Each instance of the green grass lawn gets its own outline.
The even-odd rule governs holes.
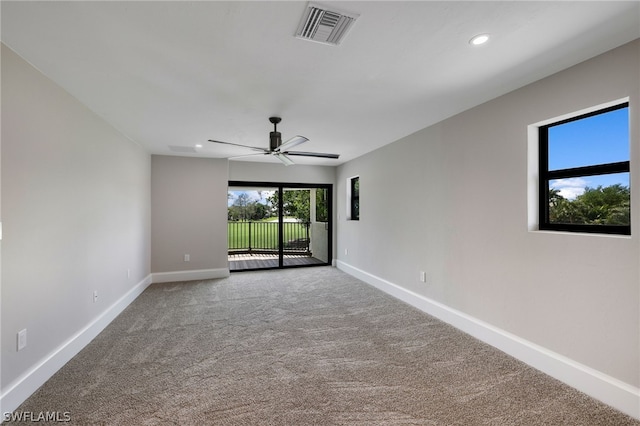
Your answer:
[[[254,249],[278,249],[278,223],[273,221],[247,222],[230,222],[228,224],[228,249],[246,249],[250,247]],[[307,230],[304,224],[296,222],[284,222],[284,238],[285,246],[288,241],[307,238]],[[251,235],[251,245],[249,240]]]

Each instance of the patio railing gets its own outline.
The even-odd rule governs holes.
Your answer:
[[[259,253],[267,253],[274,254],[278,253],[278,222],[248,221],[228,221],[228,248],[229,254]],[[284,239],[283,250],[288,253],[308,254],[310,241],[309,234],[309,224],[300,222],[283,222],[283,227]]]

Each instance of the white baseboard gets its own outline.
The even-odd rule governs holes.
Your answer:
[[[588,395],[605,403],[618,410],[640,420],[640,389],[566,357],[507,332],[457,310],[411,291],[338,260],[336,264],[339,269],[383,291],[388,294],[413,306],[508,354]]]
[[[3,416],[5,412],[12,412],[59,370],[63,366],[76,355],[88,344],[148,287],[151,283],[151,275],[148,275],[94,320],[61,345],[20,377],[7,386],[0,397],[0,405]]]
[[[228,268],[219,268],[217,269],[210,269],[192,270],[168,272],[152,273],[152,283],[160,283],[171,282],[186,281],[224,278],[230,276],[230,272]]]

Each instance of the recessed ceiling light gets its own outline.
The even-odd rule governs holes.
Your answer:
[[[481,45],[486,43],[489,39],[489,35],[487,34],[479,34],[470,39],[469,43],[472,45]]]
[[[201,144],[196,144],[195,147],[197,148],[201,148],[204,146]]]

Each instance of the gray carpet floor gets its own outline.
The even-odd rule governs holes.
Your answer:
[[[152,285],[83,350],[17,409],[32,412],[52,411],[67,412],[75,425],[553,425],[640,425],[635,420],[535,370],[489,346],[331,267],[312,268],[236,273],[225,279]]]

